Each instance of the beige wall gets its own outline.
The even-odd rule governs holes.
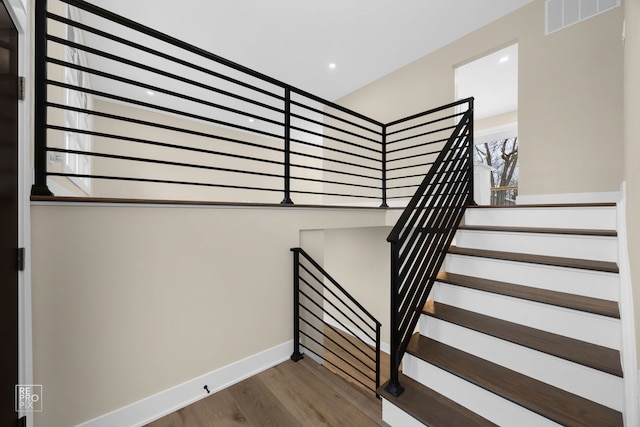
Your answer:
[[[381,336],[382,342],[389,344],[390,292],[389,288],[390,274],[390,247],[386,239],[392,227],[360,227],[351,229],[331,230],[326,230],[324,241],[324,267],[331,275],[335,279],[342,285],[375,317],[382,323]]]
[[[384,226],[386,212],[377,210],[308,210],[297,208],[260,209],[37,205],[32,207],[32,232],[34,381],[46,390],[46,411],[36,414],[37,425],[51,427],[71,426],[106,413],[292,339],[291,332],[291,248],[299,244],[299,230],[331,228]]]
[[[520,151],[520,194],[540,194],[618,191],[622,177],[622,47],[620,41],[622,26],[623,8],[618,8],[548,36],[544,35],[544,0],[536,1],[388,75],[341,99],[340,103],[384,122],[452,101],[454,97],[454,67],[517,40],[519,47],[519,101],[518,116]]]
[[[635,303],[636,331],[640,331],[640,224],[638,220],[640,216],[640,172],[638,168],[638,161],[640,157],[640,130],[638,120],[640,116],[640,57],[640,0],[625,0],[626,37],[624,50],[625,54],[624,83],[625,92],[624,103],[624,147],[626,192],[627,202],[627,234],[632,283]],[[636,344],[640,345],[640,339],[636,338]],[[640,346],[637,353],[640,361]]]

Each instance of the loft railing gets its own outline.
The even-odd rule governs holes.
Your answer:
[[[36,0],[35,75],[35,180],[32,195],[52,195],[51,188],[65,190],[61,195],[104,198],[186,200],[300,204],[361,204],[386,206],[389,200],[407,201],[436,157],[443,138],[421,144],[417,135],[399,135],[393,124],[386,124],[255,71],[82,0]]]
[[[453,238],[467,206],[473,203],[473,100],[468,100],[468,108],[448,138],[444,147],[388,237],[391,247],[391,274],[390,361],[391,365],[390,380],[385,389],[397,397],[404,389],[399,382],[399,370],[401,361],[418,321],[422,308],[426,302]],[[396,123],[404,126],[407,122]]]
[[[230,61],[82,0],[37,0],[36,75],[37,80],[35,182],[33,195],[48,195],[47,177],[73,181],[87,196],[147,197],[167,192],[182,193],[186,191],[205,200],[249,200],[274,202],[274,193],[282,193],[282,203],[292,203],[292,196],[318,202],[324,197],[384,201],[381,166],[382,123]]]
[[[380,339],[381,323],[371,314],[315,261],[302,248],[293,248],[294,262],[293,278],[294,292],[294,349],[291,359],[297,361],[303,357],[303,353],[310,354],[327,367],[353,382],[376,393],[380,383]]]

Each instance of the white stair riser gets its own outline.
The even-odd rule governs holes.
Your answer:
[[[600,207],[563,207],[543,208],[539,207],[533,208],[487,208],[467,209],[464,222],[468,225],[485,225],[554,228],[593,229],[616,230],[616,212],[615,207]]]
[[[382,398],[382,420],[393,427],[424,427],[424,425],[415,418],[402,410],[392,403]]]
[[[539,233],[522,233],[496,232],[469,230],[459,230],[456,235],[456,245],[460,247],[531,254],[604,261],[617,262],[617,241],[616,237],[598,236],[566,235]]]
[[[619,279],[617,274],[570,268],[557,267],[468,256],[448,254],[445,261],[445,266],[447,272],[509,283],[568,293],[613,301],[618,301],[619,295]]]
[[[512,343],[438,319],[423,315],[420,321],[420,334],[425,336],[528,376],[619,411],[623,411],[624,399],[623,380],[619,377]]]
[[[441,369],[425,362],[406,353],[403,359],[403,373],[417,381],[425,385],[494,423],[504,426],[533,427],[558,426],[558,424],[522,407]]]
[[[496,318],[580,340],[618,350],[620,349],[620,320],[612,318],[520,299],[505,296],[447,284],[437,283],[434,287],[433,297],[435,301]]]

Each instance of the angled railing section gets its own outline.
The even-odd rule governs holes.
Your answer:
[[[422,308],[425,304],[465,210],[473,201],[473,98],[439,108],[421,115],[419,120],[431,123],[435,120],[440,124],[441,132],[450,132],[442,149],[387,239],[391,245],[391,291],[390,342],[391,378],[385,389],[398,397],[404,390],[399,382],[399,367],[408,344],[417,324]],[[403,121],[393,124],[420,135],[426,134],[420,126]],[[436,114],[442,116],[436,120],[428,118]],[[455,113],[442,115],[447,109]]]
[[[292,248],[294,259],[293,265],[294,305],[294,348],[291,359],[298,362],[305,353],[335,372],[360,386],[376,392],[380,384],[380,337],[381,323],[369,312],[301,248]]]

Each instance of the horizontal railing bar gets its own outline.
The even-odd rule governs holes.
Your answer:
[[[172,126],[159,123],[151,122],[118,115],[74,107],[48,102],[47,105],[49,107],[78,112],[115,120],[122,121],[139,125],[152,127],[206,138],[229,142],[273,151],[284,152],[282,148],[273,147],[228,137]]]
[[[207,74],[212,76],[272,97],[284,101],[284,96],[280,95],[222,74],[178,58],[122,38],[115,35],[60,16],[52,13],[48,11],[47,17],[54,20],[70,25],[116,42],[153,55],[187,67]]]
[[[349,172],[344,171],[325,168],[315,167],[310,166],[291,163],[291,168],[298,168],[308,170],[312,170],[324,172],[335,173],[340,175],[349,176],[368,179],[379,180],[379,177],[370,176]],[[380,189],[382,187],[377,186],[376,189]]]
[[[310,142],[294,138],[291,138],[291,142],[299,143],[304,145],[335,152],[355,157],[369,160],[377,162],[380,160],[375,158],[363,155],[350,152],[332,147],[321,146]]]
[[[442,128],[435,130],[418,134],[417,134],[393,141],[389,142],[389,144],[405,141],[422,137],[442,132],[451,130],[456,128],[456,125],[453,125],[453,126]]]
[[[368,189],[379,190],[381,189],[381,187],[362,184],[349,183],[315,178],[303,177],[299,177],[291,176],[291,179],[294,180],[306,181],[322,183],[340,185],[351,187],[366,188]]]
[[[426,122],[421,123],[411,126],[387,133],[387,136],[389,136],[404,132],[422,127],[434,124],[445,120],[450,119],[461,116],[465,113],[463,112],[457,113],[452,115],[446,116]],[[398,142],[397,141],[395,141],[389,143]]]
[[[53,58],[47,58],[48,62],[56,64],[65,67],[76,69],[87,73],[134,86],[154,91],[199,104],[211,107],[236,114],[243,117],[251,117],[262,121],[280,126],[284,126],[283,122],[270,119],[257,115],[253,113],[249,113],[233,108],[197,98],[176,92],[157,86],[143,83],[97,70]],[[218,124],[223,124],[227,126],[234,126],[227,122],[218,122]],[[79,85],[75,87],[81,88]]]
[[[48,172],[47,176],[55,176],[73,178],[84,178],[93,179],[112,180],[129,181],[151,183],[164,184],[187,185],[206,187],[212,187],[227,188],[247,190],[265,191],[276,192],[281,192],[282,188],[267,188],[259,187],[243,186],[224,184],[209,183],[186,181],[153,179],[145,178],[138,178],[114,176],[102,175],[81,174],[77,174],[57,172]]]
[[[285,162],[280,161],[242,155],[207,149],[198,148],[166,143],[155,141],[117,135],[100,132],[65,127],[54,125],[47,125],[48,129],[67,132],[83,134],[98,137],[130,142],[135,143],[155,146],[185,151],[196,152],[206,154],[216,155],[260,162],[281,165]],[[62,152],[67,152],[63,150]]]
[[[399,148],[392,150],[387,151],[387,154],[393,154],[393,153],[422,147],[439,143],[445,142],[450,138],[446,137],[448,138],[444,138],[427,142],[417,144]]]
[[[291,99],[291,105],[299,106],[300,107],[316,113],[321,114],[332,119],[337,120],[355,127],[368,131],[377,135],[382,136],[381,130],[375,130],[354,122],[348,120],[342,117],[334,115],[329,113],[324,110],[317,109],[307,105]],[[378,126],[381,127],[381,125]]]
[[[48,40],[72,47],[99,56],[124,64],[156,74],[213,92],[217,93],[258,106],[284,114],[284,109],[267,104],[224,90],[190,79],[152,67],[148,66],[144,64],[121,57],[87,46],[58,37],[49,35]],[[78,69],[78,64],[64,62],[65,66],[73,67]],[[47,60],[52,63],[54,58],[47,57]],[[279,101],[283,101],[276,97]]]
[[[354,298],[332,277],[306,252],[300,248],[295,248],[295,250],[301,254],[306,259],[320,272],[350,300],[354,304],[368,317],[377,324],[381,323]]]
[[[306,122],[311,123],[322,126],[322,127],[334,130],[368,141],[380,144],[380,141],[374,139],[369,137],[364,136],[348,130],[340,128],[336,126],[329,125],[323,122],[304,117],[297,114],[292,113],[290,117],[295,118],[302,120]],[[300,130],[300,128],[292,127],[292,129]],[[310,133],[305,130],[305,132]],[[323,133],[319,135],[324,135]]]
[[[196,47],[179,39],[175,38],[104,9],[81,0],[61,0],[62,2],[71,4],[81,9],[139,32],[203,57],[214,61],[241,72],[277,86],[288,89],[292,92],[346,113],[377,125],[382,126],[381,123],[361,114],[339,105],[321,98],[305,91],[299,89],[268,76],[204,50]]]
[[[295,130],[300,131],[306,134],[320,137],[338,142],[355,147],[365,150],[371,151],[376,153],[380,153],[380,151],[370,147],[365,146],[352,142],[339,138],[323,134],[323,133],[314,132],[307,129],[300,128],[295,126],[290,126],[291,130]]]
[[[391,159],[387,160],[388,163],[410,159],[416,158],[418,157],[431,155],[435,154],[439,154],[440,150],[436,151],[431,151],[408,156]]]
[[[52,147],[47,147],[47,151],[81,155],[118,160],[122,160],[135,162],[155,164],[167,166],[176,166],[225,172],[255,175],[266,177],[281,178],[283,175],[269,173],[218,167],[216,166],[202,165],[164,160],[142,158],[140,157],[116,155],[112,154],[95,152],[95,151],[90,152]]]
[[[422,167],[432,165],[436,163],[435,161],[433,162],[429,162],[404,166],[397,167],[393,168],[389,168],[388,167],[387,172],[393,172],[393,171],[409,169],[418,167]],[[424,174],[420,174],[419,176],[424,176]],[[406,177],[408,176],[403,176]]]
[[[332,338],[323,331],[322,331],[303,317],[301,315],[301,320],[308,324],[309,326],[317,331],[326,338],[328,339],[354,358],[362,363],[365,367],[370,368],[370,366],[365,363],[366,361],[359,358],[354,354]],[[359,347],[355,342],[345,339],[342,335],[338,334],[340,336],[351,346],[358,351],[368,358],[373,362],[375,362],[375,358],[372,357]],[[299,306],[303,308],[310,314],[322,323],[325,327],[329,327],[336,330],[321,318],[302,303],[300,301]],[[359,341],[370,349],[369,345],[361,340]],[[323,313],[330,314],[323,309]]]
[[[216,124],[230,127],[232,128],[276,138],[281,138],[283,136],[243,126],[233,124],[203,116],[153,104],[136,100],[91,89],[68,84],[51,80],[47,80],[47,84],[94,95],[122,102],[168,113]]]
[[[472,97],[460,100],[438,107],[410,116],[387,123],[386,126],[389,127],[394,126],[400,123],[413,120],[417,118],[431,114],[454,107],[458,105],[469,104],[473,99]]]
[[[352,166],[364,169],[373,170],[373,171],[380,172],[378,168],[373,167],[346,161],[323,157],[295,151],[291,151],[291,155],[293,155],[315,159],[330,162],[341,164],[349,166]],[[365,176],[373,178],[378,179],[380,178],[378,177]],[[322,146],[315,146],[319,148],[322,148]]]

